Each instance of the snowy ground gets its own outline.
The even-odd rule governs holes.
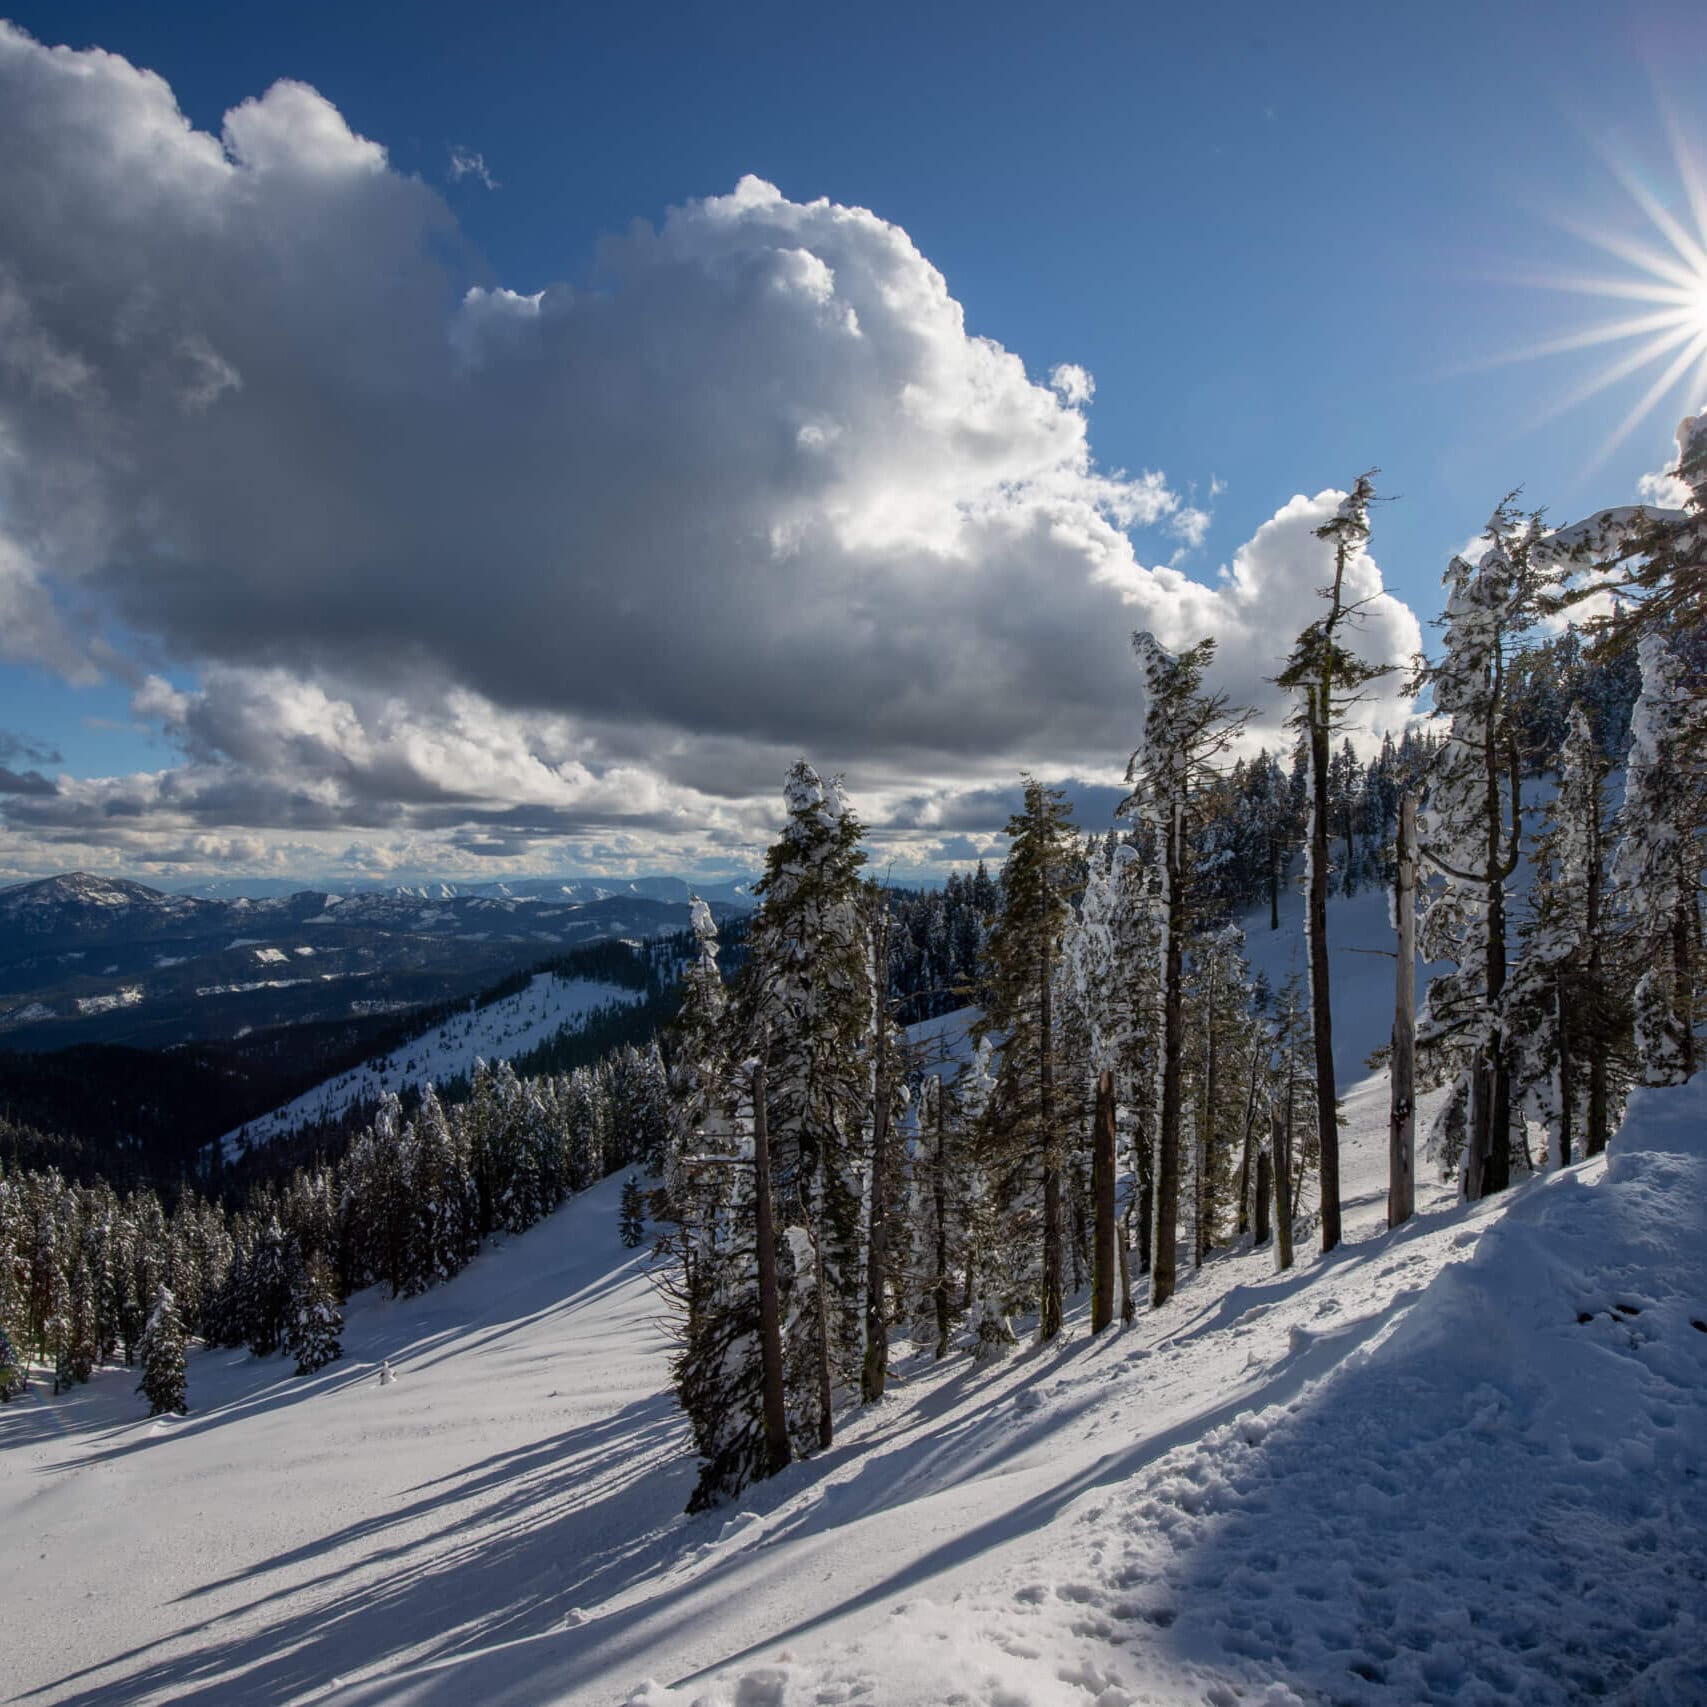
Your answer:
[[[909,1361],[885,1404],[846,1419],[833,1450],[754,1491],[738,1511],[680,1517],[693,1475],[665,1383],[668,1347],[640,1261],[617,1243],[614,1180],[419,1300],[353,1300],[343,1362],[306,1381],[234,1353],[195,1353],[188,1419],[148,1422],[120,1370],[57,1402],[36,1395],[0,1413],[0,1646],[15,1699],[44,1703],[195,1702],[772,1704],[839,1702],[1121,1707],[1132,1702],[1698,1702],[1707,1698],[1707,1414],[1707,1116],[1707,1092],[1655,1093],[1613,1159],[1519,1188],[1504,1203],[1464,1209],[1425,1187],[1421,1215],[1394,1237],[1382,1231],[1385,1089],[1371,1079],[1348,1098],[1347,1247],[1278,1277],[1266,1251],[1221,1258],[1128,1330],[1027,1349],[990,1368]],[[400,1378],[382,1389],[374,1371],[388,1355]]]
[[[253,1144],[266,1144],[302,1125],[334,1119],[356,1103],[375,1100],[387,1090],[397,1093],[471,1072],[477,1057],[490,1061],[511,1058],[546,1041],[603,1005],[641,1000],[642,992],[615,985],[537,973],[525,989],[482,1007],[470,1007],[385,1055],[376,1057],[305,1092],[291,1102],[226,1134],[221,1141],[229,1155],[242,1134]]]

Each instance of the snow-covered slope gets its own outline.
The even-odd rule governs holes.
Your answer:
[[[372,1059],[311,1089],[282,1107],[225,1135],[222,1142],[229,1154],[241,1136],[253,1144],[267,1143],[301,1126],[334,1119],[358,1103],[469,1073],[477,1060],[507,1059],[534,1047],[583,1020],[593,1010],[612,1003],[640,1001],[642,992],[612,984],[563,978],[551,973],[536,974],[524,990],[483,1006],[469,1008],[387,1054]]]
[[[614,1179],[420,1299],[352,1301],[344,1361],[304,1381],[235,1353],[194,1353],[189,1418],[148,1422],[122,1370],[55,1402],[37,1392],[0,1414],[0,1636],[8,1686],[34,1702],[679,1703],[1065,1704],[1370,1702],[1681,1703],[1707,1700],[1707,1411],[1707,1087],[1643,1095],[1612,1156],[1467,1210],[1425,1185],[1419,1217],[1395,1236],[1383,1231],[1385,1085],[1371,1078],[1347,1097],[1347,1246],[1280,1277],[1265,1250],[1218,1259],[1128,1329],[1030,1348],[990,1367],[907,1359],[884,1405],[846,1417],[833,1450],[752,1491],[738,1510],[680,1517],[692,1480],[682,1425],[666,1391],[669,1349],[640,1257],[619,1247]]]

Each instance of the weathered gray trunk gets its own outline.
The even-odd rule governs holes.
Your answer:
[[[1336,1248],[1342,1237],[1336,1090],[1332,1038],[1331,989],[1327,947],[1329,722],[1332,711],[1326,682],[1311,696],[1308,733],[1312,756],[1311,856],[1307,908],[1307,922],[1320,1162],[1321,1246],[1324,1253]]]
[[[1265,1148],[1258,1151],[1256,1159],[1256,1188],[1254,1234],[1254,1244],[1259,1247],[1267,1242],[1270,1236],[1270,1196],[1273,1185],[1274,1172],[1270,1152]]]
[[[1044,1218],[1043,1285],[1039,1325],[1039,1340],[1048,1341],[1059,1335],[1063,1320],[1063,1236],[1060,1155],[1055,1133],[1053,1029],[1051,944],[1044,940],[1041,959],[1039,1114],[1042,1146]]]
[[[755,1189],[755,1231],[760,1312],[762,1405],[765,1446],[765,1475],[774,1474],[790,1462],[791,1453],[787,1429],[780,1326],[780,1307],[766,1107],[766,1073],[762,1060],[753,1068],[752,1085],[754,1120]]]
[[[885,994],[880,988],[876,997],[876,1044],[873,1081],[875,1098],[867,1235],[867,1268],[865,1290],[865,1342],[861,1384],[862,1401],[869,1404],[882,1398],[886,1382],[888,1351],[886,1297],[889,1239],[889,1133],[891,1087],[889,1081],[889,1027]],[[876,965],[887,967],[887,910],[877,936]]]
[[[1091,1330],[1094,1335],[1113,1322],[1116,1268],[1116,1172],[1117,1168],[1114,1072],[1106,1069],[1098,1075],[1093,1130],[1093,1195],[1095,1211]]]
[[[939,1081],[936,1100],[936,1141],[933,1172],[934,1248],[935,1283],[933,1288],[937,1334],[935,1357],[940,1361],[948,1355],[951,1326],[951,1313],[949,1293],[948,1174],[946,1151],[945,1091]]]
[[[1273,1160],[1277,1268],[1284,1271],[1293,1267],[1293,1209],[1291,1179],[1291,1115],[1289,1107],[1284,1117],[1278,1110],[1271,1115],[1271,1144]]]
[[[1415,996],[1417,840],[1415,799],[1408,792],[1400,800],[1396,868],[1396,954],[1395,1011],[1390,1064],[1389,1227],[1397,1227],[1413,1215],[1415,1200]]]
[[[1180,1137],[1184,1027],[1182,995],[1184,906],[1181,894],[1183,811],[1176,803],[1166,840],[1168,893],[1163,988],[1164,1019],[1161,1105],[1157,1138],[1154,1227],[1150,1256],[1152,1306],[1158,1306],[1171,1299],[1177,1284],[1177,1227],[1180,1185]]]

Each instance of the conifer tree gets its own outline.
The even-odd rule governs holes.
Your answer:
[[[20,1354],[16,1351],[4,1325],[0,1323],[0,1403],[6,1402],[26,1391],[28,1383],[26,1367]]]
[[[975,1035],[997,1035],[997,1091],[985,1146],[1012,1237],[1036,1249],[1036,1286],[1024,1289],[1039,1302],[1039,1340],[1048,1341],[1060,1333],[1063,1317],[1063,1178],[1069,1157],[1057,1082],[1060,1040],[1055,1009],[1057,962],[1062,931],[1069,915],[1076,850],[1065,796],[1028,775],[1022,779],[1024,805],[1006,825],[1011,844],[1002,879],[1002,905],[987,946],[988,1003]],[[1005,1300],[1010,1310],[1021,1300]]]
[[[1184,1056],[1184,955],[1186,939],[1200,908],[1193,832],[1204,795],[1215,781],[1215,763],[1233,742],[1247,715],[1230,709],[1226,694],[1206,692],[1203,684],[1216,644],[1210,637],[1178,656],[1165,651],[1148,632],[1134,635],[1134,648],[1145,673],[1147,702],[1143,739],[1128,764],[1127,779],[1133,790],[1120,811],[1136,814],[1157,840],[1162,881],[1158,962],[1163,1028],[1158,1097],[1154,1228],[1151,1244],[1151,1302],[1160,1306],[1172,1296],[1176,1283]]]
[[[1618,838],[1611,865],[1612,882],[1634,937],[1637,962],[1648,968],[1637,987],[1635,1011],[1638,1052],[1644,1083],[1679,1083],[1695,1072],[1696,943],[1699,932],[1698,901],[1702,863],[1699,835],[1703,814],[1701,771],[1702,703],[1689,691],[1676,650],[1661,634],[1649,632],[1639,642],[1642,688],[1633,714],[1624,800],[1616,819]]]
[[[137,1390],[148,1398],[151,1416],[171,1413],[182,1414],[187,1410],[186,1351],[184,1335],[176,1304],[169,1289],[163,1285],[158,1288],[151,1312],[139,1342],[138,1353],[142,1366],[142,1375]]]
[[[834,1387],[861,1367],[864,1233],[860,1173],[867,1158],[867,1122],[871,1107],[869,1044],[874,996],[870,941],[859,879],[862,829],[836,778],[826,784],[803,759],[792,767],[783,792],[787,819],[755,890],[761,905],[749,932],[749,960],[742,974],[739,1022],[745,1037],[765,1040],[767,1099],[765,1113],[778,1221],[796,1258],[785,1304],[785,1363],[791,1373],[791,1417],[824,1448],[833,1440]]]
[[[623,1246],[630,1249],[638,1247],[643,1241],[645,1234],[645,1195],[637,1176],[630,1175],[624,1185],[620,1202],[620,1235]]]
[[[1518,515],[1508,499],[1489,520],[1487,546],[1476,563],[1455,556],[1444,577],[1449,589],[1442,660],[1428,672],[1438,710],[1451,720],[1430,772],[1426,816],[1419,825],[1421,854],[1443,886],[1432,895],[1420,922],[1420,943],[1425,959],[1451,959],[1456,969],[1433,980],[1419,1032],[1419,1045],[1460,1062],[1460,1087],[1446,1106],[1467,1108],[1463,1188],[1472,1201],[1508,1186],[1513,1163],[1510,1031],[1504,1010],[1508,971],[1507,884],[1517,867],[1521,844],[1521,764],[1511,717],[1506,663],[1512,643],[1533,621],[1544,552],[1539,517]],[[1448,1129],[1436,1124],[1437,1149]]]
[[[284,1339],[284,1350],[296,1359],[296,1375],[309,1375],[341,1357],[341,1338],[343,1319],[330,1273],[318,1257],[298,1267],[293,1288],[291,1315]]]
[[[1529,1111],[1547,1127],[1558,1166],[1569,1165],[1578,1149],[1590,1156],[1604,1149],[1610,1130],[1611,1102],[1625,1076],[1619,1064],[1628,1056],[1628,1018],[1612,979],[1615,952],[1605,891],[1605,782],[1609,765],[1596,746],[1588,720],[1580,707],[1573,709],[1559,759],[1560,783],[1533,851],[1530,917],[1523,929],[1523,953],[1511,980],[1507,1005],[1511,1023],[1515,1087]]]
[[[1305,843],[1307,866],[1306,942],[1309,956],[1312,1024],[1318,1106],[1316,1122],[1322,1157],[1321,1243],[1325,1253],[1341,1241],[1337,1096],[1332,1041],[1332,1012],[1327,930],[1333,785],[1338,782],[1347,852],[1345,874],[1349,893],[1355,861],[1350,809],[1357,760],[1348,745],[1335,773],[1331,738],[1362,688],[1391,670],[1392,665],[1364,663],[1345,643],[1346,631],[1358,621],[1358,602],[1348,597],[1347,570],[1363,552],[1370,534],[1368,508],[1375,491],[1367,474],[1359,477],[1331,520],[1315,531],[1333,550],[1333,579],[1321,590],[1328,609],[1302,632],[1278,683],[1301,696],[1296,722],[1302,731],[1308,763],[1310,814]]]

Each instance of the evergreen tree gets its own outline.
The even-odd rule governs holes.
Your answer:
[[[341,1357],[341,1336],[343,1321],[331,1275],[322,1261],[315,1259],[298,1267],[293,1291],[290,1319],[284,1339],[284,1350],[296,1359],[296,1375],[309,1375]]]
[[[27,1372],[23,1359],[15,1349],[4,1325],[0,1323],[0,1402],[6,1402],[24,1392],[28,1387]]]
[[[1369,536],[1368,507],[1375,494],[1368,474],[1359,477],[1331,520],[1315,531],[1333,550],[1333,579],[1321,592],[1328,606],[1324,615],[1302,632],[1278,684],[1301,695],[1297,723],[1302,732],[1308,761],[1310,816],[1305,842],[1307,895],[1306,926],[1318,1108],[1316,1121],[1322,1157],[1321,1249],[1331,1251],[1341,1238],[1337,1111],[1327,930],[1327,902],[1334,794],[1339,794],[1346,846],[1346,885],[1349,893],[1355,865],[1352,802],[1358,781],[1356,756],[1347,746],[1334,773],[1330,740],[1362,688],[1391,670],[1392,665],[1364,663],[1344,642],[1345,632],[1358,621],[1358,601],[1348,598],[1347,570],[1364,551]]]
[[[1519,517],[1508,501],[1494,513],[1479,562],[1456,556],[1448,568],[1443,659],[1428,673],[1438,710],[1450,719],[1449,733],[1431,768],[1425,818],[1420,825],[1422,854],[1441,884],[1421,916],[1419,938],[1425,960],[1451,959],[1456,967],[1431,984],[1417,1043],[1458,1064],[1461,1086],[1447,1105],[1468,1107],[1463,1188],[1472,1200],[1506,1188],[1513,1165],[1510,1031],[1504,1011],[1508,969],[1508,882],[1517,867],[1521,844],[1521,764],[1511,720],[1506,671],[1508,650],[1533,619],[1540,578],[1542,538],[1538,516]],[[1448,1130],[1437,1123],[1436,1148]]]
[[[1612,1102],[1627,1077],[1620,1064],[1629,1054],[1629,1019],[1611,977],[1616,956],[1605,895],[1605,782],[1608,765],[1596,746],[1586,714],[1573,709],[1559,759],[1560,783],[1533,851],[1530,917],[1522,931],[1524,951],[1508,987],[1507,1004],[1512,1039],[1514,1088],[1528,1111],[1548,1129],[1557,1165],[1569,1165],[1578,1146],[1589,1156],[1604,1149],[1609,1134]]]
[[[621,1241],[625,1248],[635,1249],[643,1242],[645,1231],[645,1195],[637,1176],[630,1175],[623,1187],[620,1204],[620,1231]]]
[[[792,1426],[806,1430],[821,1448],[832,1440],[834,1388],[861,1366],[864,1265],[861,1184],[871,1100],[868,1053],[874,997],[871,950],[859,876],[861,827],[835,778],[826,785],[803,759],[792,767],[784,791],[787,819],[755,890],[761,904],[749,935],[749,957],[741,979],[740,1027],[766,1054],[768,1101],[765,1110],[778,1221],[797,1257],[785,1294],[785,1359],[790,1372]]]
[[[1618,840],[1611,864],[1612,882],[1633,935],[1638,963],[1649,968],[1638,987],[1635,1009],[1638,1052],[1645,1083],[1679,1083],[1695,1072],[1695,945],[1699,934],[1698,901],[1702,863],[1699,835],[1703,814],[1700,756],[1702,725],[1700,702],[1686,684],[1676,650],[1660,635],[1649,631],[1639,641],[1642,688],[1633,716],[1624,800],[1617,817]]]
[[[169,1289],[163,1285],[158,1288],[153,1306],[138,1346],[142,1375],[137,1390],[148,1398],[151,1415],[174,1413],[183,1415],[187,1410],[186,1352],[185,1339],[176,1304]]]
[[[1158,1306],[1171,1298],[1176,1286],[1184,1036],[1184,955],[1186,939],[1201,909],[1193,834],[1204,799],[1214,788],[1216,762],[1235,738],[1247,715],[1230,710],[1226,695],[1204,691],[1203,681],[1215,653],[1212,637],[1176,657],[1145,633],[1134,636],[1134,648],[1145,671],[1147,704],[1143,739],[1128,764],[1127,779],[1133,791],[1120,811],[1136,814],[1160,847],[1159,980],[1163,1024],[1156,1143],[1155,1215],[1151,1246],[1151,1301]]]
[[[1063,1178],[1069,1155],[1057,1083],[1059,1045],[1055,968],[1075,882],[1076,848],[1063,793],[1024,777],[1024,807],[1009,820],[1010,852],[1003,871],[1002,908],[989,938],[987,963],[988,1003],[975,1034],[997,1036],[997,1088],[985,1149],[1011,1242],[1036,1249],[1036,1271],[1027,1267],[1023,1293],[1003,1301],[1008,1310],[1035,1297],[1039,1305],[1039,1338],[1046,1341],[1059,1334],[1063,1317]]]

